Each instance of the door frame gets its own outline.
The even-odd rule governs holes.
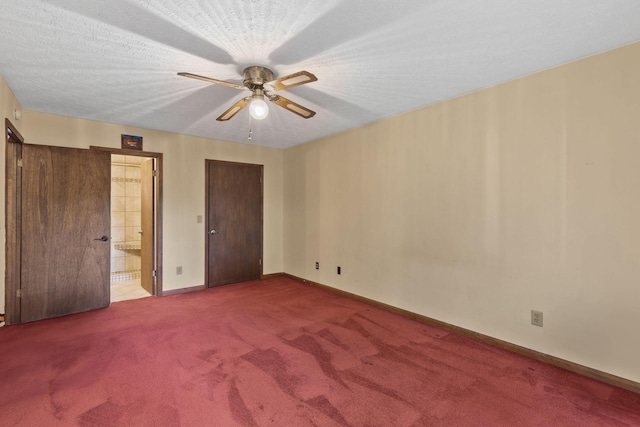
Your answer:
[[[21,199],[21,191],[22,182],[20,170],[22,157],[22,146],[25,140],[12,123],[5,117],[5,139],[6,143],[5,174],[5,227],[6,231],[5,254],[5,323],[8,325],[20,323],[21,315],[20,295],[21,283],[20,267],[21,263],[21,210],[22,206]]]
[[[220,163],[260,167],[261,174],[260,178],[261,186],[261,207],[262,205],[261,220],[260,253],[260,279],[264,278],[264,165],[259,164],[209,159],[205,159],[205,190],[204,194],[205,198],[205,214],[203,220],[203,228],[205,239],[204,275],[205,277],[204,289],[210,288],[210,283],[208,270],[209,256],[209,225],[208,221],[211,209],[209,197],[209,175],[210,167],[215,163]]]
[[[154,189],[155,195],[155,215],[154,238],[155,243],[153,252],[154,262],[156,267],[155,282],[153,288],[154,292],[153,295],[159,296],[163,296],[162,270],[163,272],[162,255],[162,211],[162,184],[163,180],[162,167],[162,160],[163,154],[161,153],[106,147],[90,146],[90,149],[106,151],[112,154],[152,158],[156,160],[156,184]]]

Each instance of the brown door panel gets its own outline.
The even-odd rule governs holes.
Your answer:
[[[209,287],[257,279],[261,278],[262,238],[263,227],[262,214],[263,205],[262,194],[262,166],[218,161],[207,161],[207,223],[208,227],[207,242],[207,282]]]
[[[22,175],[21,322],[27,322],[109,306],[110,208],[110,157],[108,153],[91,150],[31,145],[24,145]]]

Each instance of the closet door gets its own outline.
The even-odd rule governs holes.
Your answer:
[[[102,151],[31,145],[24,144],[23,148],[22,187],[21,306],[21,322],[27,322],[105,307],[109,305],[110,295],[109,282],[110,268],[110,153]]]
[[[206,285],[211,287],[251,280],[260,279],[262,275],[263,198],[263,190],[262,183],[263,165],[206,160],[206,201],[207,233],[206,258],[207,262]]]

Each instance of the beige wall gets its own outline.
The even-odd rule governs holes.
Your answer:
[[[16,109],[20,111],[23,110],[18,101],[2,76],[0,74],[0,118],[2,122],[3,129],[2,133],[3,137],[3,143],[0,147],[0,167],[2,172],[0,174],[0,236],[2,236],[2,241],[0,244],[0,274],[2,278],[0,281],[0,313],[4,313],[5,301],[4,276],[5,268],[5,239],[6,235],[5,224],[5,175],[4,170],[6,151],[6,141],[4,141],[5,130],[4,129],[4,121],[7,117],[22,135],[23,132],[22,127],[22,120],[15,120],[14,113]]]
[[[287,150],[284,161],[284,271],[635,381],[640,381],[640,336],[637,332],[640,319],[640,45],[636,44]],[[530,309],[544,311],[544,328],[530,326]],[[335,274],[339,264],[343,275]]]
[[[205,159],[212,159],[260,164],[264,164],[264,275],[283,271],[282,250],[282,172],[283,151],[275,149],[188,136],[29,111],[24,111],[22,120],[24,127],[22,133],[27,143],[84,148],[91,146],[120,148],[120,135],[124,133],[143,136],[143,147],[145,151],[163,153],[163,289],[168,290],[204,285],[204,252],[205,232],[204,225],[196,222],[197,215],[204,215],[205,205]],[[175,274],[177,266],[183,266],[183,274],[179,276]]]

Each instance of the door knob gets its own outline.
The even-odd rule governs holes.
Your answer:
[[[215,229],[211,229],[209,232],[209,234],[210,234],[212,235],[217,233]]]
[[[105,235],[104,234],[101,238],[97,238],[92,240],[97,240],[105,242],[109,240],[109,239],[110,238]]]

